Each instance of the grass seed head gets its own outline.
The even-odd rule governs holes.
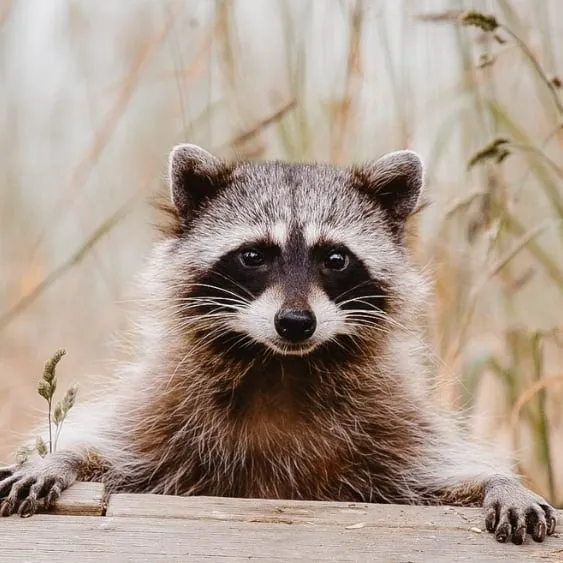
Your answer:
[[[40,396],[44,398],[45,400],[49,401],[52,397],[54,393],[54,387],[57,385],[48,382],[43,379],[39,382],[37,390]]]
[[[54,381],[56,374],[56,369],[57,365],[62,358],[66,353],[65,349],[60,349],[53,355],[51,359],[46,362],[44,367],[43,378],[46,382],[51,383]]]
[[[473,155],[468,162],[468,169],[470,169],[477,164],[489,160],[493,160],[500,164],[510,153],[506,146],[509,142],[509,140],[504,138],[498,138],[488,143]]]
[[[459,24],[466,26],[472,26],[480,29],[485,32],[494,32],[499,28],[499,24],[495,16],[490,14],[486,14],[473,10],[469,10],[462,13],[459,17]]]
[[[36,444],[35,448],[39,456],[44,457],[48,454],[48,447],[47,445],[41,436],[36,437]]]

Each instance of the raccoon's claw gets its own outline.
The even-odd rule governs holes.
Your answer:
[[[8,466],[0,467],[0,481],[1,481],[13,475],[21,466],[20,464],[15,464]]]
[[[557,523],[556,511],[540,496],[528,490],[512,479],[501,477],[490,480],[486,487],[483,506],[487,509],[485,523],[487,531],[494,533],[497,541],[504,543],[510,539],[514,544],[521,545],[525,540],[528,533],[537,542],[542,542],[546,535],[551,535],[555,530]]]
[[[37,462],[0,469],[0,516],[9,516],[17,512],[22,517],[28,517],[36,513],[42,501],[46,509],[50,508],[55,500],[59,498],[62,491],[72,484],[76,478],[76,472],[56,458],[56,455]]]

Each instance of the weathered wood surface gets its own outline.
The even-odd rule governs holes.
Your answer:
[[[52,512],[56,514],[64,515],[85,516],[100,516],[105,512],[103,484],[97,483],[93,483],[81,482],[65,491],[61,497],[54,506]]]
[[[15,516],[0,520],[0,562],[63,562],[130,562],[222,561],[235,562],[253,560],[279,562],[311,561],[460,562],[563,562],[563,535],[561,531],[541,544],[529,540],[522,546],[497,544],[489,533],[482,532],[483,518],[481,510],[446,507],[416,507],[320,502],[231,499],[200,497],[185,498],[150,495],[111,495],[103,516],[103,491],[100,485],[79,483],[66,492],[57,504],[57,514],[40,514],[26,520]]]

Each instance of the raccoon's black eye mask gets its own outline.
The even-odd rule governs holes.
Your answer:
[[[269,287],[278,286],[290,300],[293,296],[300,295],[306,299],[312,286],[319,287],[343,310],[385,310],[387,293],[385,284],[379,280],[373,279],[365,265],[353,252],[344,245],[328,242],[309,248],[289,244],[285,250],[274,244],[258,241],[238,248],[224,255],[200,280],[195,291],[197,296],[216,297],[219,301],[228,291],[230,295],[240,295],[241,299],[250,300],[257,298]]]

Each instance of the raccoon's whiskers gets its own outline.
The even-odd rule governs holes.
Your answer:
[[[373,294],[371,295],[364,295],[357,297],[352,298],[344,301],[338,301],[339,308],[347,304],[356,302],[359,303],[363,303],[375,309],[378,308],[373,304],[366,300],[373,299],[384,299],[386,296],[382,294]]]
[[[234,312],[217,311],[219,312],[210,312],[198,315],[194,315],[179,319],[170,327],[172,331],[177,330],[181,331],[194,326],[195,325],[198,329],[217,326],[225,326],[225,323],[235,316]],[[223,323],[220,321],[226,321]]]
[[[351,347],[345,345],[345,343],[341,341],[342,340],[337,337],[336,337],[332,339],[332,342],[338,346],[343,350],[348,353],[350,352],[354,352],[354,350],[350,348]],[[355,347],[358,344],[354,343]],[[351,337],[352,341],[354,341],[353,337],[352,339]]]
[[[373,308],[369,310],[364,309],[352,310],[347,310],[346,313],[347,324],[352,327],[354,322],[358,327],[362,326],[376,329],[387,334],[392,334],[391,327],[394,327],[414,338],[418,345],[428,353],[428,359],[431,359],[433,364],[443,368],[448,369],[446,363],[438,356],[433,348],[414,330],[409,328],[395,319],[390,315],[379,309]],[[390,327],[386,329],[382,326],[381,321]],[[362,298],[357,298],[356,301],[362,302]],[[366,303],[372,307],[372,304]]]
[[[233,297],[241,301],[241,302],[250,303],[250,300],[255,298],[255,295],[250,294],[250,299],[235,292],[220,286],[199,282],[189,283],[185,283],[177,283],[170,286],[171,289],[181,291],[205,288],[224,293]],[[244,290],[245,294],[250,292],[232,280],[229,281]],[[179,298],[190,299],[194,297],[181,297]]]
[[[221,272],[215,271],[214,274],[219,276],[232,283],[249,295],[250,299],[255,299],[256,296],[249,290],[235,280],[231,277],[226,275]]]
[[[236,337],[230,347],[225,350],[224,353],[227,354],[232,350],[238,346],[243,347],[250,347],[253,343],[252,339],[247,335],[243,333],[239,333],[241,334],[237,334],[237,339]],[[254,356],[253,361],[257,358]]]
[[[169,379],[166,387],[168,388],[170,384],[176,375],[179,369],[183,366],[190,355],[197,354],[200,348],[201,348],[205,345],[208,345],[222,336],[228,333],[228,329],[219,325],[212,325],[212,330],[207,334],[214,335],[209,339],[207,339],[198,346],[196,346],[189,348],[188,346],[188,351],[182,358],[178,363],[175,369],[171,375]]]
[[[369,279],[361,282],[346,290],[342,292],[334,298],[334,302],[341,304],[340,299],[346,295],[352,292],[365,285],[374,283],[373,282],[373,280]]]
[[[180,304],[176,305],[177,311],[179,312],[206,307],[215,307],[215,310],[219,310],[223,308],[227,308],[232,311],[243,311],[246,304],[233,299],[215,298],[197,298],[187,304]]]
[[[378,323],[360,320],[354,320],[348,324],[349,328],[362,329],[368,328],[374,330],[380,334],[388,336],[393,334],[392,331],[383,327]],[[363,334],[359,329],[358,333],[354,333],[348,334],[348,338],[356,338],[360,339],[364,342],[370,342],[370,338],[369,335]]]
[[[206,314],[222,312],[224,313],[240,311],[244,309],[239,304],[208,299],[202,300],[201,301],[188,304],[179,304],[169,307],[164,307],[161,311],[182,317],[182,313],[187,313],[186,318],[195,318],[195,316],[201,317],[202,315]],[[193,315],[190,311],[200,309],[204,307],[213,307],[213,309],[199,315]],[[228,309],[228,311],[223,311],[223,309]]]

